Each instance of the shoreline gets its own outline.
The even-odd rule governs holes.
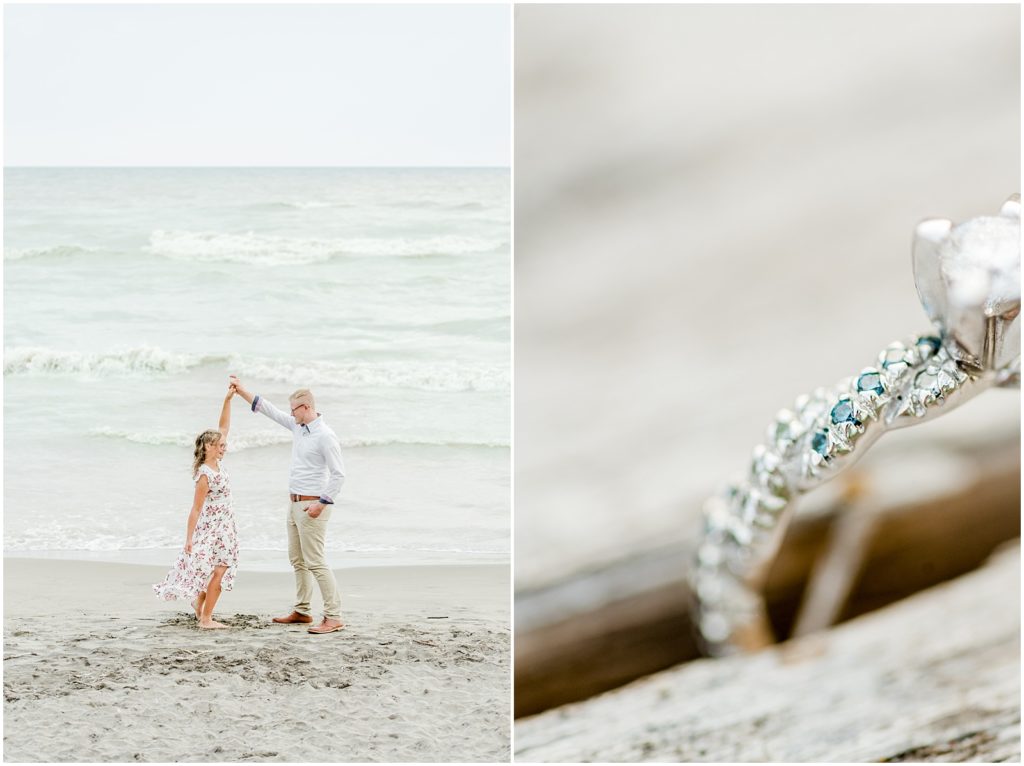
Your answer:
[[[500,566],[511,568],[511,556],[506,553],[453,553],[445,551],[398,552],[386,551],[326,551],[333,570],[337,571],[366,568],[388,568],[450,566]],[[4,550],[4,560],[27,560],[122,564],[132,566],[145,566],[170,567],[179,553],[179,548],[141,548],[106,551],[71,550]],[[241,549],[238,572],[292,573],[286,550],[264,549]]]
[[[188,612],[189,606],[178,600],[162,601],[153,594],[151,585],[160,581],[168,571],[165,565],[4,556],[4,623],[13,618],[35,615],[44,611],[51,615],[82,614],[115,614],[107,605],[116,600],[120,607],[116,612],[123,615],[150,612]],[[342,593],[343,611],[348,606],[357,610],[372,609],[379,614],[411,616],[451,605],[453,611],[468,610],[510,623],[511,585],[510,567],[506,564],[410,564],[332,567]],[[294,591],[292,571],[249,570],[240,566],[233,591],[224,591],[216,609],[218,613],[234,610],[269,614],[284,610],[293,602]],[[322,606],[316,591],[312,605],[314,612]]]

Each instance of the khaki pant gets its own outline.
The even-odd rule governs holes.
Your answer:
[[[334,506],[327,504],[317,518],[310,518],[305,510],[313,501],[290,502],[287,522],[289,546],[289,558],[295,574],[296,594],[295,612],[309,616],[314,580],[318,585],[324,604],[324,614],[325,618],[341,620],[340,596],[333,572],[326,563],[324,550],[327,524]]]

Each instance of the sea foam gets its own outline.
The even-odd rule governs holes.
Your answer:
[[[117,349],[107,352],[85,353],[36,347],[17,347],[5,350],[4,376],[35,373],[86,377],[117,377],[181,373],[205,363],[215,361],[217,357],[172,353],[156,347],[142,346],[134,348]]]
[[[71,257],[83,255],[90,255],[101,251],[97,249],[76,245],[59,245],[50,247],[34,248],[4,248],[4,260],[16,260],[51,257],[58,258]]]
[[[508,389],[510,379],[507,366],[445,362],[332,362],[322,361],[308,364],[235,357],[229,361],[235,374],[265,381],[287,383],[301,383],[306,386],[327,385],[349,388],[407,388],[431,391],[500,391]]]
[[[72,377],[82,379],[121,377],[150,377],[182,374],[204,365],[219,366],[225,373],[238,375],[244,379],[298,386],[326,385],[352,389],[375,389],[400,388],[444,392],[475,391],[503,391],[511,387],[507,365],[449,362],[380,362],[284,361],[233,354],[214,354],[202,355],[170,352],[156,347],[141,346],[100,352],[87,353],[36,347],[18,347],[5,349],[4,376],[36,374]]]
[[[160,446],[168,446],[193,447],[197,433],[185,432],[134,432],[103,426],[90,431],[91,435],[122,439],[136,443]],[[275,431],[229,435],[228,452],[236,452],[271,445],[291,443],[293,436],[282,428]]]
[[[508,243],[490,239],[449,235],[420,238],[379,238],[312,239],[292,238],[253,233],[229,233],[156,230],[152,233],[146,250],[151,254],[176,260],[218,262],[231,262],[258,265],[295,265],[323,262],[340,257],[420,257],[440,255],[457,256],[493,252],[503,248]]]
[[[340,439],[342,448],[363,448],[397,446],[490,448],[509,448],[509,442],[498,440],[448,440],[441,438],[409,436],[385,436],[378,438],[344,437]],[[104,426],[90,430],[90,435],[126,440],[135,443],[159,446],[193,447],[196,434],[189,432],[135,432]],[[274,445],[291,444],[293,436],[282,428],[277,430],[229,435],[228,453]]]

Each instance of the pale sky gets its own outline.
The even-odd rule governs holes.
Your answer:
[[[4,11],[4,166],[187,165],[389,166],[510,165],[511,23],[509,5],[6,5]]]

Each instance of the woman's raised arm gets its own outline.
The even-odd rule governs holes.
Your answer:
[[[226,439],[230,426],[230,416],[231,400],[235,393],[235,389],[233,385],[229,385],[228,390],[223,403],[219,425],[219,430]]]

